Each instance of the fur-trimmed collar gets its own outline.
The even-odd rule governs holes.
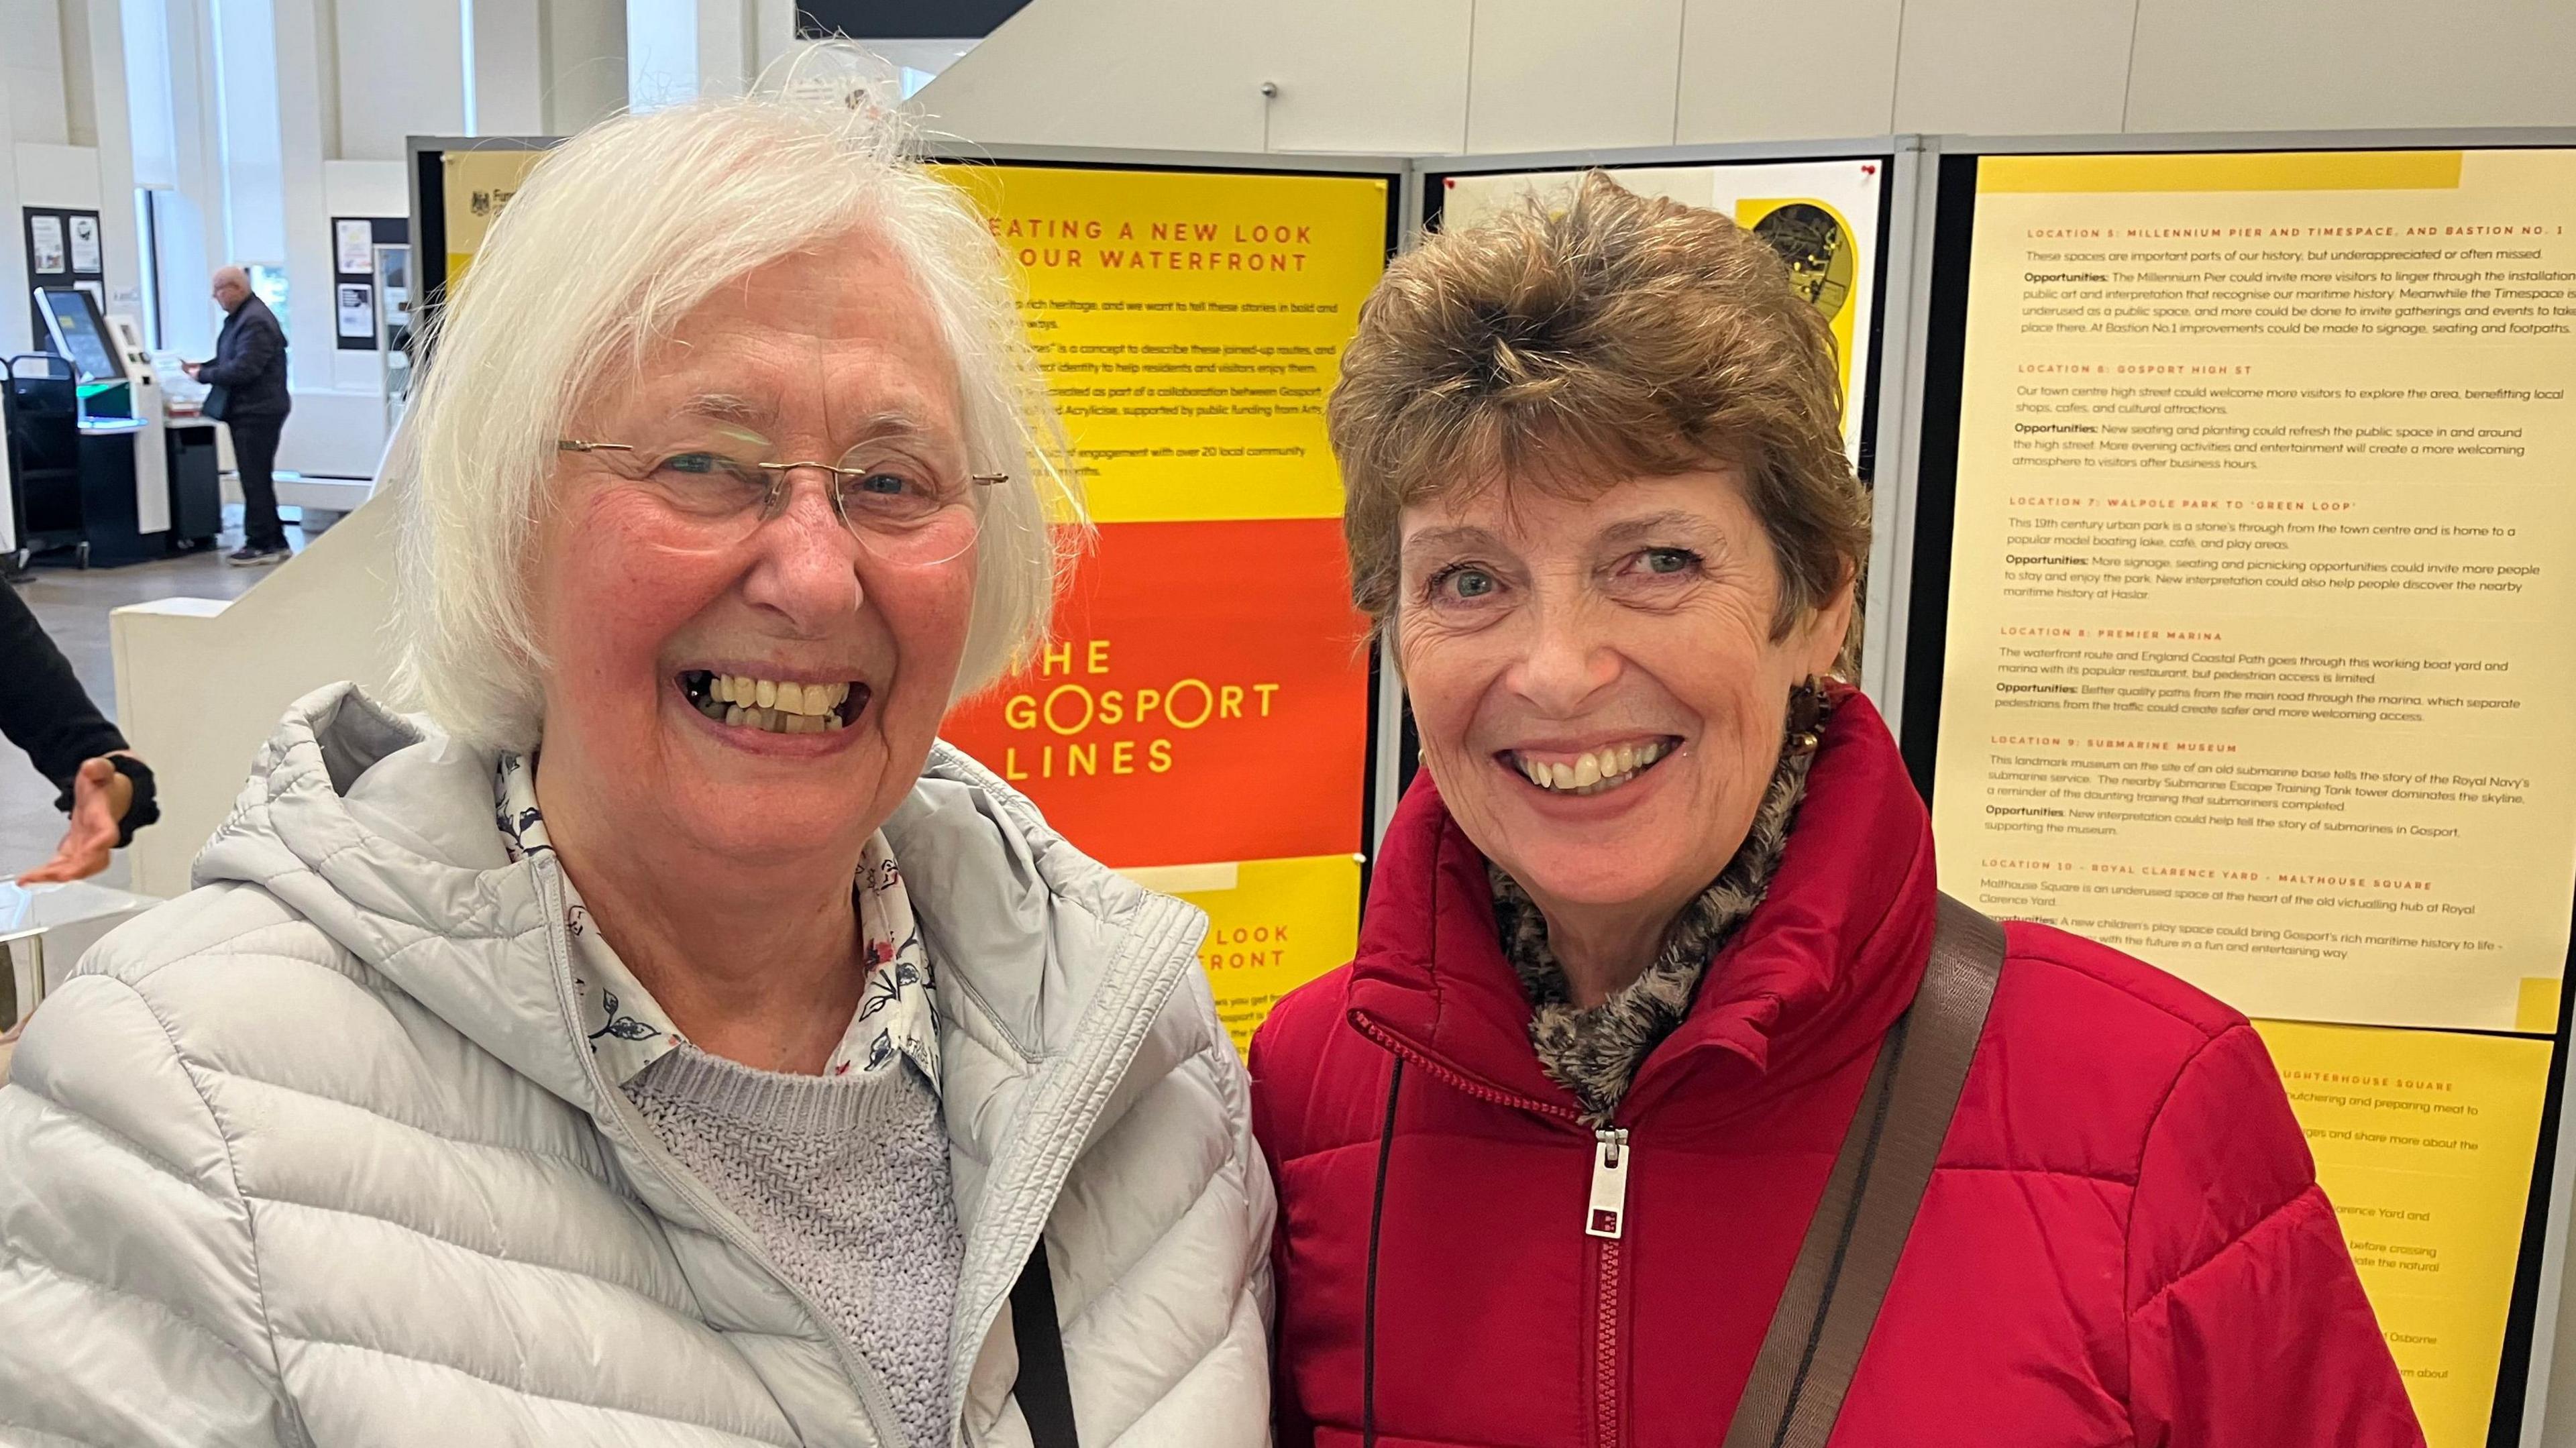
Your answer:
[[[1575,1006],[1564,972],[1549,946],[1545,918],[1521,886],[1497,866],[1488,863],[1501,945],[1535,1008],[1527,1032],[1547,1075],[1576,1096],[1589,1126],[1605,1127],[1649,1053],[1684,1021],[1711,957],[1762,902],[1783,854],[1815,755],[1811,733],[1800,748],[1800,729],[1792,728],[1751,828],[1729,865],[1673,920],[1653,961],[1637,979],[1589,1011]]]

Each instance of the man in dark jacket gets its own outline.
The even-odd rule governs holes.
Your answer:
[[[213,273],[212,294],[228,315],[220,333],[214,360],[186,365],[188,375],[210,386],[204,412],[230,428],[244,500],[244,546],[228,556],[235,566],[258,566],[282,561],[289,553],[276,505],[273,469],[284,423],[290,411],[285,334],[271,309],[253,293],[246,271],[229,264]]]

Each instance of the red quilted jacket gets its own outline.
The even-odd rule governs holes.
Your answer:
[[[1283,1442],[1358,1443],[1372,1395],[1375,1441],[1384,1445],[1716,1445],[1730,1420],[1883,1031],[1908,1003],[1928,952],[1936,881],[1927,818],[1876,711],[1853,695],[1833,715],[1800,817],[1766,901],[1714,960],[1688,1020],[1646,1060],[1616,1118],[1632,1135],[1623,1237],[1585,1234],[1596,1143],[1527,1043],[1530,1007],[1500,953],[1483,859],[1450,819],[1426,774],[1402,802],[1373,883],[1358,959],[1281,1002],[1252,1046],[1256,1127],[1277,1180],[1278,1384]],[[2211,1448],[2392,1448],[2424,1442],[2265,1048],[2236,1011],[2112,949],[2039,925],[2013,924],[2007,962],[1957,1115],[1832,1441],[1841,1448],[2098,1448],[2132,1444]]]

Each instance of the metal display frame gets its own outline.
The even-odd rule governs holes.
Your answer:
[[[1878,699],[1929,801],[1931,760],[1937,747],[1940,664],[1946,648],[1950,537],[1917,535],[1925,500],[1925,408],[1947,402],[1953,429],[1961,378],[1956,356],[1933,357],[1928,343],[1963,346],[1967,256],[1942,251],[1945,161],[1995,156],[2409,150],[2576,149],[2576,128],[2518,127],[2038,136],[1921,136],[1917,229],[1910,312],[1917,321],[1901,407],[1913,460],[1891,540],[1904,578],[1885,643],[1894,652],[1885,677],[1893,690]],[[2576,935],[2572,935],[2546,1081],[2541,1127],[2490,1422],[2489,1445],[2542,1448],[2567,1270],[2571,1203],[2576,1201],[2576,1130],[2567,1130],[2572,1016],[2576,1002]],[[1957,485],[1955,432],[1933,444],[1948,444],[1933,514],[1946,525]],[[1935,684],[1928,697],[1906,698],[1907,676]],[[1962,185],[1951,172],[1966,205],[1974,208],[1973,175]],[[1957,322],[1957,335],[1934,336],[1941,322]],[[1908,730],[1909,703],[1926,709]],[[1936,302],[1958,316],[1933,317]],[[1913,636],[1917,621],[1927,626],[1919,643]]]

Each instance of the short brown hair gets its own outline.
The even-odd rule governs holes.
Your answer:
[[[1869,502],[1843,449],[1839,369],[1827,321],[1793,290],[1786,263],[1765,243],[1716,212],[1636,195],[1594,170],[1560,211],[1535,198],[1477,226],[1436,235],[1394,263],[1365,304],[1328,408],[1329,429],[1346,488],[1345,527],[1354,602],[1382,629],[1397,599],[1402,509],[1454,487],[1502,481],[1585,490],[1628,476],[1677,474],[1729,463],[1741,469],[1783,576],[1775,637],[1858,575],[1866,548]]]

